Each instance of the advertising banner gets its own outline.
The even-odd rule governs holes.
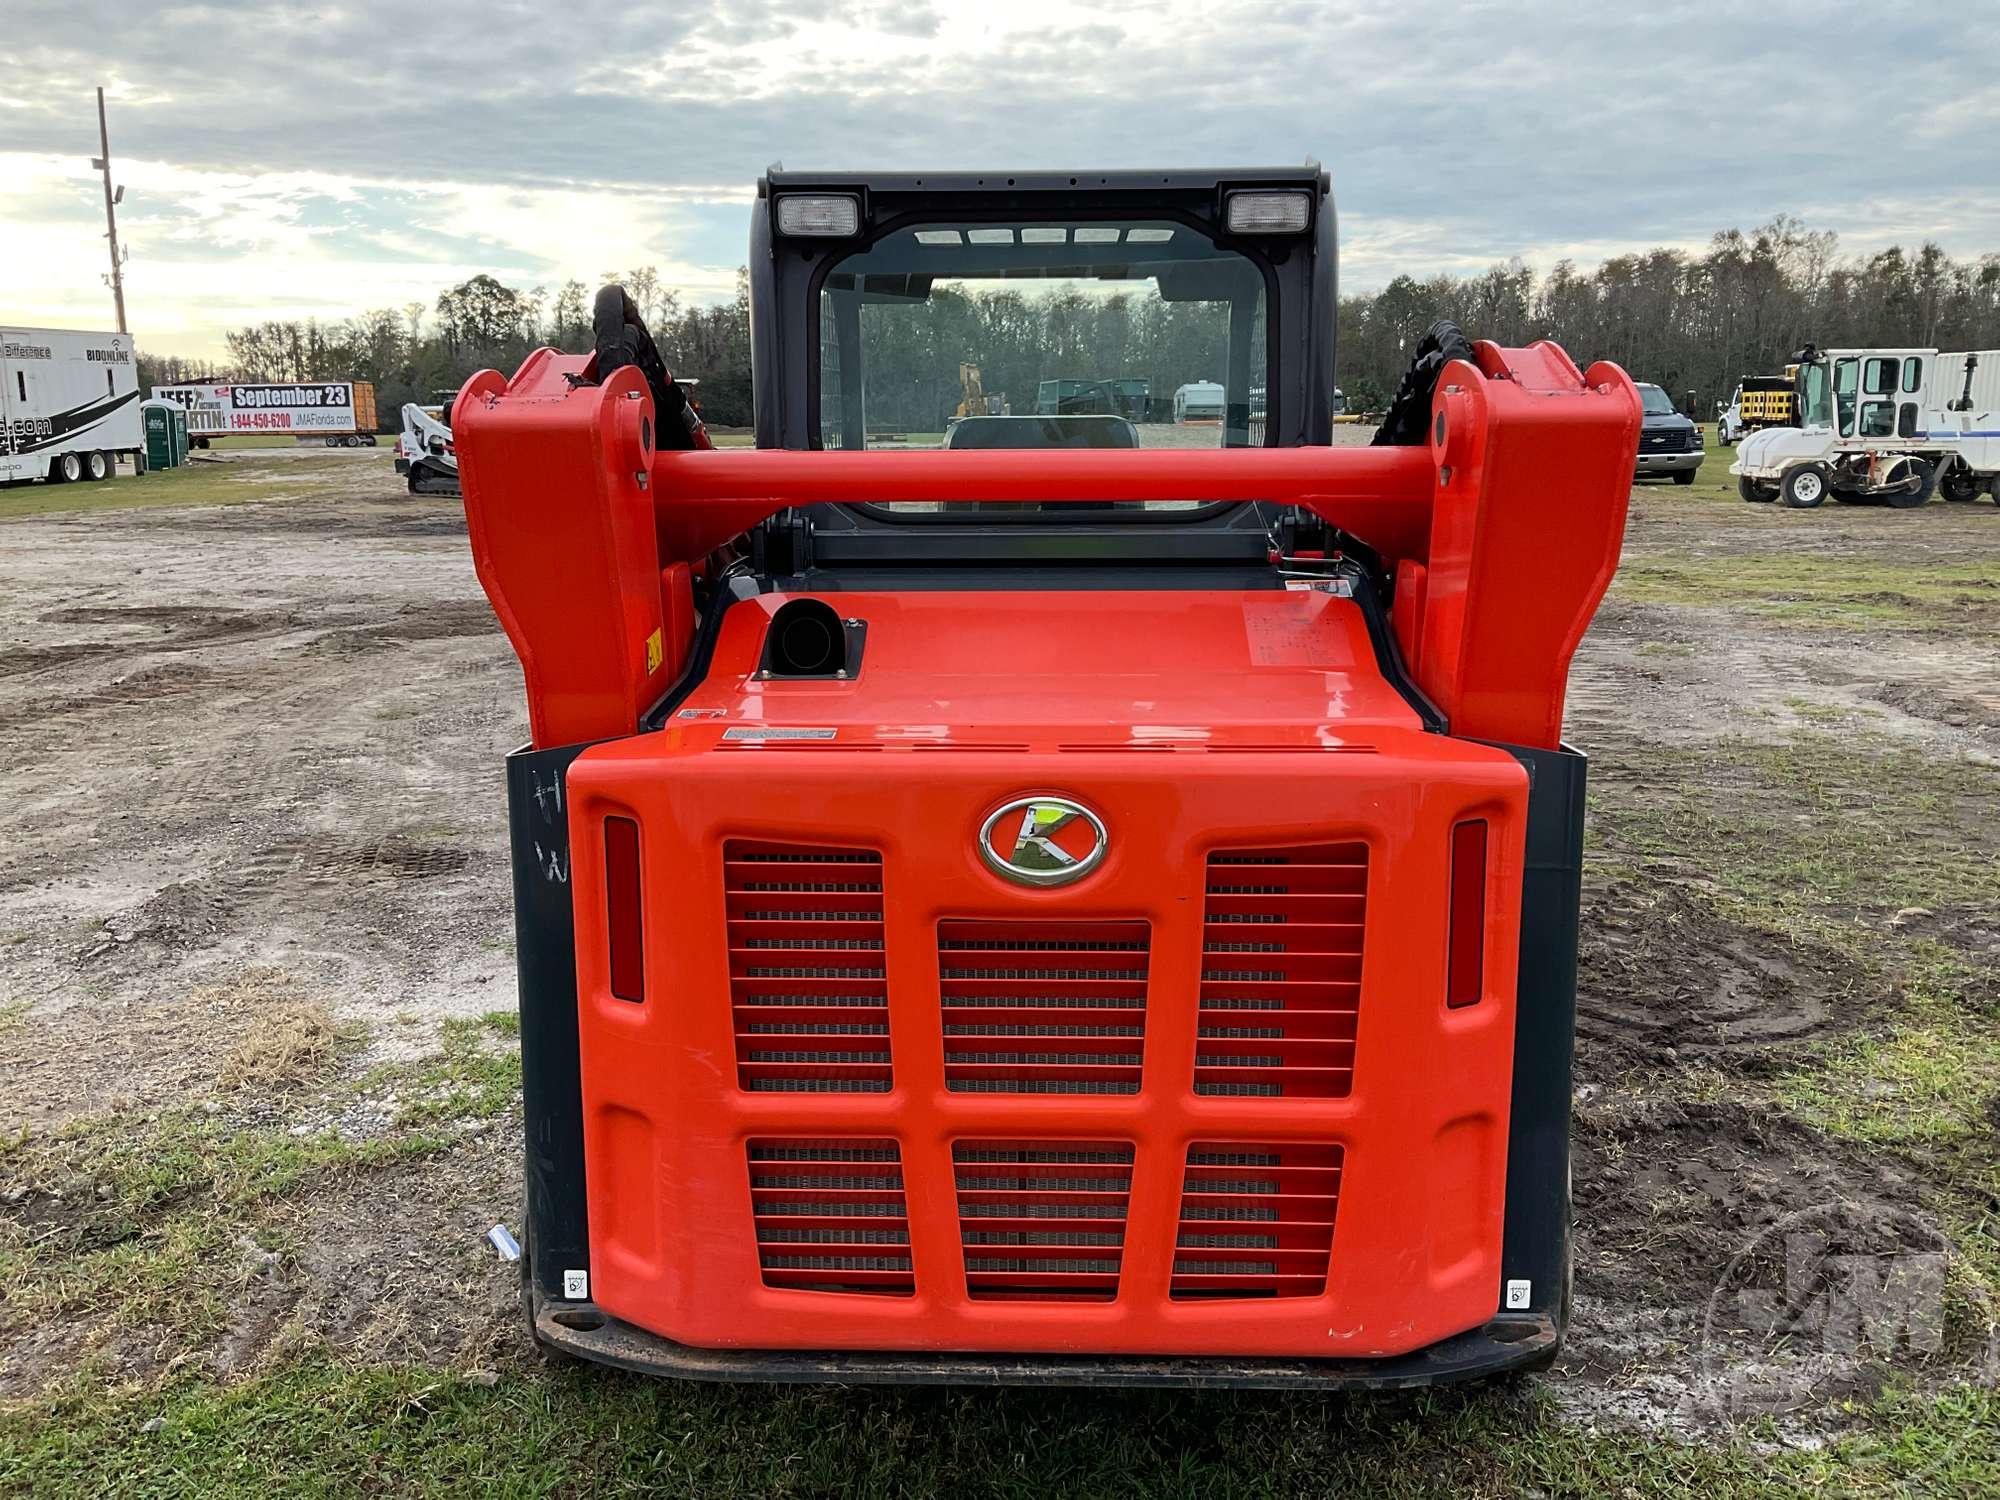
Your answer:
[[[197,384],[154,387],[152,396],[179,404],[188,410],[190,433],[203,436],[239,433],[324,434],[356,431],[353,385],[345,381],[295,384]]]

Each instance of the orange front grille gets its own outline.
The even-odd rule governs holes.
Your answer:
[[[1135,1151],[1129,1143],[960,1141],[953,1151],[959,1217],[968,1293],[974,1299],[1051,1299],[1111,1300],[1117,1294]]]
[[[1339,1098],[1351,1090],[1368,873],[1368,848],[1360,842],[1278,849],[1217,851],[1208,859],[1195,1083],[1198,1095]]]
[[[1140,1089],[1148,970],[1149,924],[1133,921],[998,921],[944,920],[937,927],[946,1086],[954,1093],[1135,1095]]]
[[[1199,1142],[1188,1149],[1170,1295],[1177,1299],[1240,1297],[1319,1296],[1326,1284],[1343,1154],[1342,1147]]]
[[[892,1080],[884,960],[881,855],[873,851],[731,841],[725,848],[724,868],[732,1009],[739,1085],[754,1092],[886,1092]]]
[[[910,1296],[914,1290],[905,1192],[898,1144],[891,1140],[754,1140],[747,1146],[755,1232],[763,1280],[769,1287]]]

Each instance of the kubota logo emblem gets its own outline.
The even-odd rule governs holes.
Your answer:
[[[1105,825],[1094,813],[1077,802],[1059,797],[1032,797],[1013,800],[991,813],[980,830],[979,851],[988,867],[1006,879],[1032,886],[1056,886],[1076,881],[1091,872],[1103,860],[1108,840]]]

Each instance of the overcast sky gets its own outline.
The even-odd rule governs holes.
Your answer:
[[[1223,0],[1054,4],[1031,0],[752,0],[654,5],[641,0],[300,0],[280,5],[0,0],[0,323],[110,327],[92,84],[108,86],[132,326],[143,346],[162,353],[219,354],[223,329],[272,316],[331,316],[422,300],[480,270],[525,288],[650,262],[689,296],[725,296],[745,252],[750,188],[767,164],[848,168],[1150,166],[1324,162],[1335,180],[1345,287],[1374,288],[1399,272],[1471,271],[1517,255],[1538,268],[1665,243],[1700,249],[1713,231],[1789,213],[1839,233],[1847,253],[1934,238],[1958,256],[2000,249],[2000,41],[1967,8],[1881,4],[1499,3],[1398,0],[1362,5]]]

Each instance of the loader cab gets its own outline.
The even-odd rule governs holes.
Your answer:
[[[1821,350],[1808,347],[1800,353],[1795,369],[1795,403],[1800,427],[1833,432],[1841,440],[1872,441],[1918,438],[1925,432],[1924,413],[1937,351],[1924,349]]]
[[[1107,414],[1141,450],[1327,444],[1333,405],[1334,213],[1327,173],[1313,166],[1237,172],[862,176],[772,172],[760,182],[752,219],[751,296],[757,446],[767,449],[916,452],[965,444],[951,435],[966,359],[978,366],[986,396],[1014,413]],[[790,559],[790,569],[1019,563],[1049,556],[1053,533],[1070,562],[1241,566],[1265,556],[1267,522],[1244,504],[1129,501],[1103,505],[1008,503],[962,509],[897,503],[817,507],[810,518],[811,556]],[[1171,393],[1196,387],[1210,396],[1202,424],[1188,422]],[[808,528],[780,528],[786,547]],[[1016,420],[1024,443],[1040,429]]]

